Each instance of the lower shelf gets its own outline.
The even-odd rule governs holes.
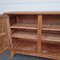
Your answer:
[[[13,49],[10,49],[14,52],[12,53],[21,54],[30,55],[35,56],[48,58],[55,59],[59,60],[60,58],[60,45],[58,44],[54,44],[56,45],[53,44],[51,44],[47,43],[49,44],[45,43],[42,42],[42,48],[41,53],[38,53],[37,50],[36,43],[34,42],[22,40],[15,39],[17,40],[13,39]]]
[[[47,43],[42,43],[42,53],[54,55],[59,55],[60,57],[60,44]]]
[[[15,54],[21,54],[34,56],[47,58],[52,59],[60,60],[60,55],[47,54],[40,53],[36,52],[30,52],[21,50],[17,50],[13,49],[12,52]]]
[[[36,43],[34,42],[21,40],[15,40],[14,42],[13,40],[13,45],[14,49],[18,50],[22,50],[31,51],[36,51],[37,50]]]
[[[30,24],[24,23],[26,24],[22,23],[17,23],[11,26],[11,28],[17,29],[15,28],[19,29],[28,29],[37,30],[37,25],[35,24]]]

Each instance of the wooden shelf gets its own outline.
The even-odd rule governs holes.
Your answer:
[[[43,25],[42,31],[43,30],[47,30],[56,31],[60,31],[60,25]]]
[[[37,37],[36,33],[26,32],[22,32],[18,31],[14,33],[13,32],[12,37],[17,38],[21,38],[26,39],[32,41],[30,40],[34,41],[37,41]],[[60,35],[48,34],[43,34],[42,39],[43,41],[47,41],[48,43],[48,41],[53,42],[60,42]]]
[[[13,24],[11,27],[11,28],[18,29],[28,29],[37,30],[37,24],[30,24],[24,23],[26,24],[20,23],[15,23],[17,24]]]
[[[42,53],[54,55],[58,55],[56,56],[60,55],[60,46],[59,46],[56,44],[46,44],[44,45],[43,43],[42,48]]]
[[[36,51],[37,47],[36,48],[36,43],[34,42],[29,41],[25,41],[21,40],[23,41],[19,40],[15,40],[13,43],[14,49],[21,50],[34,51]]]
[[[45,39],[45,41],[56,42],[60,42],[60,35],[52,34],[43,34],[42,38],[43,42]]]
[[[37,39],[37,33],[29,32],[20,31],[16,31],[16,32],[12,34],[12,37],[17,38],[21,38],[30,40],[30,39],[34,41],[38,40]]]
[[[0,36],[3,36],[7,34],[4,32],[2,33],[0,33]]]

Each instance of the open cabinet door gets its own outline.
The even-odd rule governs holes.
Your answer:
[[[6,24],[5,19],[5,15],[0,15],[0,54],[7,50],[9,46],[7,33]]]

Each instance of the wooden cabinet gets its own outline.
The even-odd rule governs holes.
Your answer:
[[[8,41],[7,32],[5,20],[5,16],[4,15],[0,15],[0,54],[7,50],[8,48],[8,43],[9,45]]]
[[[10,41],[11,46],[11,50],[9,51],[11,51],[11,55],[9,56],[13,57],[14,54],[23,54],[35,56],[48,58],[60,60],[60,14],[57,12],[11,12],[7,13],[4,13],[8,16],[7,17],[6,21],[7,27],[8,36]]]

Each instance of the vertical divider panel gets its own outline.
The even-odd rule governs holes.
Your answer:
[[[10,44],[11,48],[13,48],[12,42],[11,31],[10,25],[9,16],[5,14],[5,20],[7,32],[8,39]]]
[[[37,51],[40,52],[41,52],[41,46],[42,34],[42,15],[38,15],[38,34],[37,32],[38,36],[37,45]]]

